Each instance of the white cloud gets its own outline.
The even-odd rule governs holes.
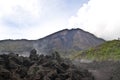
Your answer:
[[[120,6],[120,1],[118,0],[90,0],[88,3],[83,5],[78,11],[76,15],[71,17],[69,20],[69,26],[78,26],[83,29],[92,33],[96,34],[98,36],[108,40],[113,39],[118,39],[116,38],[120,37],[120,8],[119,10]]]
[[[29,12],[31,14],[33,15],[36,16],[36,15],[39,15],[39,11],[41,7],[38,7],[38,2],[39,0],[0,0],[0,10],[2,14],[5,13],[7,15],[13,14],[15,11],[19,11],[19,9],[22,9]],[[40,1],[41,1],[41,0]]]
[[[28,32],[26,31],[30,29],[28,28],[34,25],[34,27],[36,26],[38,22],[37,22],[38,20],[41,16],[42,11],[41,11],[43,6],[39,6],[42,4],[41,0],[0,0],[0,39],[19,39],[27,37],[26,34],[23,33]]]
[[[32,23],[33,21],[37,21],[38,17],[39,18],[42,11],[41,10],[41,6],[37,6],[41,4],[38,4],[38,0],[0,0],[0,18],[3,19],[3,22],[7,22],[3,24],[7,24],[8,22],[8,25],[11,24],[14,26],[14,24],[18,24],[16,25],[21,26],[21,24],[24,25],[22,24],[28,25]]]
[[[28,39],[37,39],[45,36],[51,33],[56,30],[55,27],[62,23],[62,21],[54,20],[56,16],[54,17],[52,17],[56,14],[50,14],[55,10],[53,9],[58,9],[55,7],[59,6],[59,0],[50,0],[52,1],[44,0],[0,0],[0,37],[1,35],[0,39],[19,39],[23,38]],[[50,18],[52,19],[45,19],[47,18],[51,17]]]

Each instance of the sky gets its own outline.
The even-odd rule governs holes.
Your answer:
[[[108,40],[117,39],[120,35],[120,1],[118,0],[0,0],[0,40],[9,39],[28,39],[30,40],[39,39],[53,33],[63,29],[66,29],[79,28],[89,32],[97,36],[98,37]]]

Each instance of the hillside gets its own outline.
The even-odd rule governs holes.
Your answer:
[[[22,54],[27,55],[30,50],[33,49],[33,44],[35,44],[35,41],[26,40],[22,39],[24,40],[4,40],[0,41],[0,52],[2,53],[6,53],[4,54],[9,53],[13,52]]]
[[[71,56],[72,59],[78,59],[82,58],[96,60],[116,60],[120,59],[120,40],[111,40],[113,41],[108,41],[96,47],[92,48],[89,49],[89,50],[78,52],[74,55]]]
[[[47,53],[57,51],[63,53],[62,55],[67,55],[74,52],[75,51],[79,51],[88,49],[92,47],[94,47],[104,42],[104,40],[99,38],[98,38],[92,34],[88,32],[84,31],[80,29],[75,29],[67,30],[69,29],[66,29],[62,30],[52,34],[40,39],[36,40],[23,40],[25,39],[21,40],[4,40],[0,41],[0,52],[5,53],[14,52],[22,54],[27,55],[30,50],[34,48],[38,50],[37,51],[41,54],[49,54]]]

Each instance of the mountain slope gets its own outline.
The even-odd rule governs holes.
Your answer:
[[[65,29],[60,31],[59,31],[43,38],[38,40],[32,40],[34,41],[28,40],[6,40],[0,41],[0,51],[3,52],[19,52],[24,54],[33,48],[36,48],[39,53],[42,53],[47,54],[45,53],[56,51],[66,53],[71,53],[73,51],[85,50],[89,48],[94,47],[104,42],[104,40],[99,38],[98,38],[92,34],[88,32],[86,32],[80,29],[75,29],[67,30],[69,29]]]
[[[39,47],[44,46],[41,48],[45,47],[43,48],[45,49],[49,49],[53,51],[55,50],[60,51],[67,53],[68,53],[75,50],[75,51],[78,50],[85,50],[91,47],[93,47],[100,44],[104,42],[104,40],[99,38],[98,38],[92,34],[91,34],[80,29],[72,29],[70,30],[67,29],[60,31],[56,33],[50,35],[42,39],[38,40],[39,45],[38,45]],[[42,49],[40,49],[42,50],[44,49]]]
[[[108,41],[94,48],[89,49],[89,50],[78,52],[74,55],[71,56],[72,59],[75,59],[84,58],[96,60],[106,60],[110,59],[115,60],[120,59],[120,40],[111,40],[113,41]]]

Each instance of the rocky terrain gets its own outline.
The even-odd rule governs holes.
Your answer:
[[[92,75],[87,69],[79,68],[73,65],[70,60],[66,59],[62,59],[57,52],[52,53],[52,55],[45,55],[47,56],[42,55],[38,55],[35,49],[31,50],[29,57],[26,57],[20,56],[17,54],[12,53],[8,54],[1,54],[0,57],[0,80],[94,80],[94,77]]]
[[[68,59],[64,59],[60,57],[60,55],[56,52],[52,53],[52,55],[45,55],[47,56],[37,54],[36,50],[34,49],[32,50],[31,51],[29,57],[24,57],[14,53],[5,54],[1,54],[0,57],[0,80],[120,80],[120,61],[84,61],[76,60],[72,61]]]

